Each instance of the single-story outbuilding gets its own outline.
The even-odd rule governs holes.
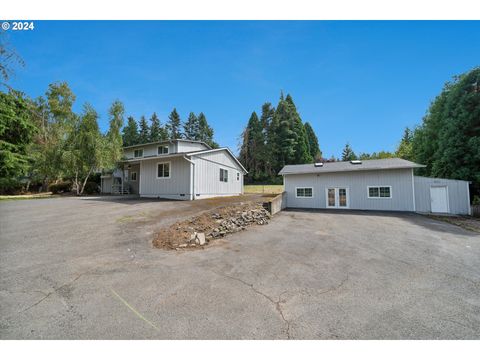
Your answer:
[[[279,173],[283,176],[286,195],[286,206],[292,208],[349,209],[370,210],[405,211],[432,213],[470,214],[469,182],[465,181],[414,176],[414,169],[425,166],[398,158],[387,159],[322,163],[295,165],[286,165]]]
[[[213,149],[204,142],[181,139],[170,140],[124,147],[124,158],[119,169],[101,176],[103,193],[124,194],[137,194],[142,197],[190,200],[222,196],[230,196],[243,194],[243,177],[247,172],[241,164],[228,148]]]

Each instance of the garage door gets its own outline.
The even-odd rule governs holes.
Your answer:
[[[448,213],[448,202],[447,187],[445,186],[432,186],[431,188],[430,186],[431,208],[431,212],[436,213]]]

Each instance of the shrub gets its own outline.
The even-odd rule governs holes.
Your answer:
[[[480,196],[476,195],[475,195],[472,202],[472,205],[480,205]]]
[[[84,193],[88,194],[92,194],[99,193],[99,186],[96,182],[92,181],[89,181],[85,184]]]
[[[54,194],[57,194],[71,191],[72,185],[72,183],[70,182],[59,182],[61,183],[51,184],[50,184],[48,189]]]

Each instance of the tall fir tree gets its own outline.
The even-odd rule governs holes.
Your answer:
[[[161,125],[160,121],[156,113],[154,112],[150,120],[151,124],[150,126],[150,130],[149,141],[152,142],[162,141],[167,139],[168,137],[165,130]]]
[[[123,135],[122,133],[123,141],[123,145],[126,146],[131,146],[139,143],[139,140],[138,125],[134,118],[130,115],[127,119],[127,124],[123,129]]]
[[[267,102],[262,105],[262,113],[260,119],[260,124],[262,129],[263,141],[258,151],[262,160],[263,177],[265,181],[275,176],[274,172],[273,174],[274,161],[271,150],[273,143],[271,138],[272,134],[271,132],[273,117],[275,113],[275,108],[272,107],[271,103]]]
[[[347,142],[342,152],[342,161],[347,161],[356,160],[357,158],[356,154],[354,152],[351,147],[349,143]]]
[[[413,160],[413,146],[412,142],[413,138],[413,134],[407,126],[404,131],[404,134],[396,150],[395,155],[397,157],[407,160]]]
[[[181,131],[181,119],[175,107],[170,114],[169,119],[167,123],[165,128],[166,128],[169,139],[179,139],[183,137]]]
[[[263,140],[262,127],[256,112],[253,112],[250,117],[248,124],[242,135],[243,141],[240,153],[241,162],[249,169],[249,174],[247,174],[247,180],[252,181],[260,180],[262,176],[262,157],[259,150],[263,144]]]
[[[184,131],[185,138],[191,140],[199,140],[199,122],[197,116],[192,112],[190,112],[190,113],[186,122],[185,122],[183,127]]]
[[[214,131],[212,127],[208,124],[206,117],[202,111],[198,116],[198,140],[205,142],[207,144],[213,148],[218,148],[218,144],[213,140]]]
[[[307,138],[307,141],[309,145],[309,150],[311,157],[315,160],[321,160],[322,156],[322,153],[319,147],[318,139],[312,127],[309,123],[310,122],[306,122],[304,125]]]
[[[294,146],[295,151],[294,162],[296,164],[309,163],[313,162],[313,158],[310,154],[309,150],[309,146],[305,129],[302,121],[297,111],[296,107],[290,94],[288,94],[285,99],[285,101],[288,105],[292,124],[292,128],[294,135],[295,133]]]
[[[150,140],[150,128],[146,119],[142,114],[139,124],[139,143],[141,144],[148,143]]]

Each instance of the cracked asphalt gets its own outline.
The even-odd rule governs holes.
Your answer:
[[[164,251],[151,247],[152,234],[162,226],[233,200],[183,202],[106,198],[64,198],[0,202],[0,338],[6,339],[480,339],[480,235],[444,222],[413,214],[362,212],[320,212],[284,211],[273,218],[269,225],[252,227],[246,231],[232,235],[199,251]]]

